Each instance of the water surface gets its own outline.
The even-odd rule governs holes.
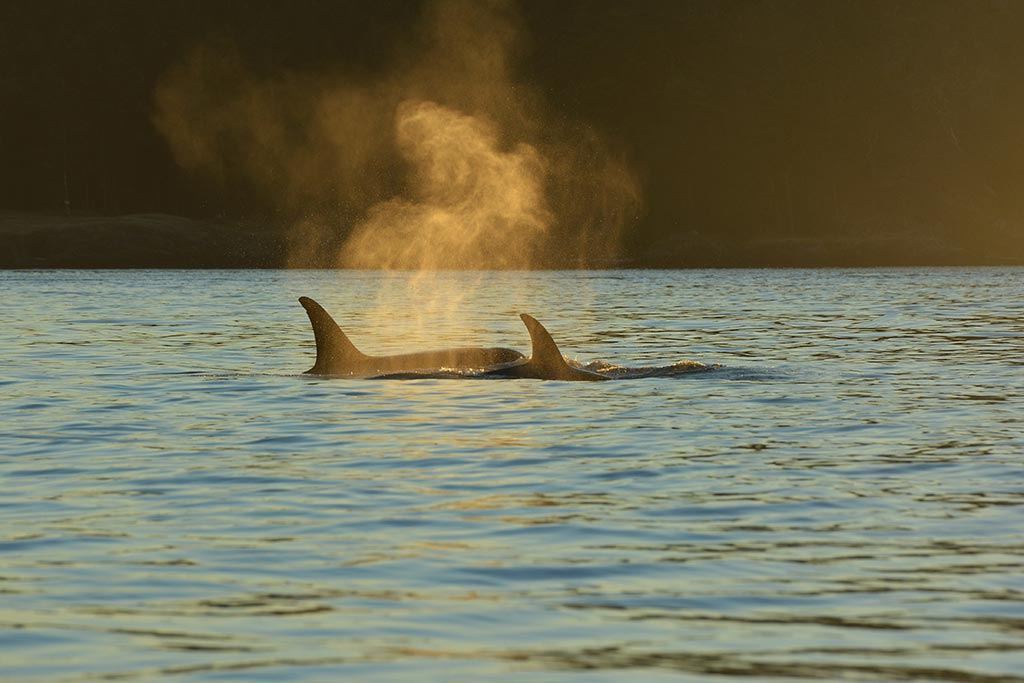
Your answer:
[[[154,680],[437,681],[808,680],[1024,681],[1024,269],[914,269],[910,270],[647,271],[441,274],[430,277],[359,272],[163,271],[0,271],[0,679],[18,681]],[[330,380],[301,375],[313,363],[313,340],[299,295],[315,296],[367,353],[395,353],[449,345],[507,346],[528,352],[529,338],[516,313],[530,312],[545,324],[566,354],[578,360],[647,368],[689,360],[722,367],[678,376],[611,382]]]

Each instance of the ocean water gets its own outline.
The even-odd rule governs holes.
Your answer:
[[[0,271],[0,679],[14,681],[942,681],[988,683],[1024,680],[1024,269],[894,269],[884,270],[651,271],[398,274],[309,271]],[[315,353],[300,294],[318,298],[365,352],[393,353],[459,345],[529,347],[518,311],[543,321],[568,357],[632,367],[667,367],[687,359],[711,366],[707,371],[602,383],[566,383],[529,380],[343,380],[303,376]]]

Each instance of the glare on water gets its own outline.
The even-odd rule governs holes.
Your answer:
[[[4,523],[0,546],[0,678],[22,681],[151,680],[695,680],[891,680],[1016,681],[1024,667],[1024,492],[1021,455],[1024,450],[1024,269],[923,269],[917,270],[511,272],[440,273],[425,280],[395,273],[208,271],[0,272],[0,469]],[[693,361],[714,367],[708,371],[614,382],[332,380],[301,375],[313,362],[313,340],[299,295],[319,299],[361,349],[382,354],[464,345],[505,346],[528,352],[529,338],[516,314],[527,311],[544,323],[567,356],[582,364],[663,367]]]

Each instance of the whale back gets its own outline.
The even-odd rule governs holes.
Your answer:
[[[317,355],[315,365],[305,374],[326,375],[358,375],[364,377],[391,375],[398,373],[433,371],[448,369],[472,369],[483,368],[522,360],[524,355],[512,349],[471,347],[422,351],[397,355],[375,356],[364,354],[357,349],[322,306],[309,297],[300,297],[299,301],[306,310],[314,332]]]

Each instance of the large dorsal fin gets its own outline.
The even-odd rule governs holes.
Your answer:
[[[341,374],[348,371],[348,367],[357,362],[367,358],[351,342],[334,320],[320,304],[308,297],[300,297],[299,301],[307,312],[315,337],[317,355],[315,365],[306,373],[317,374]]]
[[[543,325],[530,315],[524,313],[520,315],[527,328],[531,337],[531,343],[532,347],[530,363],[545,376],[557,378],[572,372],[565,361],[559,349],[549,333]]]

